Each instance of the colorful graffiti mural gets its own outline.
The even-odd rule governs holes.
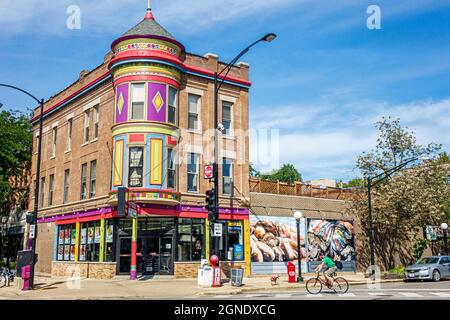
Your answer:
[[[348,221],[344,221],[312,219],[308,219],[307,237],[308,245],[308,261],[319,261],[319,253],[322,252],[332,258],[341,260],[342,261],[351,261],[355,260],[354,229],[353,222]]]

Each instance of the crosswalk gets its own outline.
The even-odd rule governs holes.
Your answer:
[[[223,300],[230,299],[258,299],[271,298],[280,300],[293,298],[304,299],[302,298],[311,299],[319,299],[323,298],[328,299],[349,299],[356,298],[354,299],[365,298],[383,298],[418,299],[450,299],[450,291],[445,290],[443,291],[424,291],[418,290],[415,292],[395,290],[377,291],[372,291],[356,290],[353,292],[348,292],[344,294],[334,294],[330,292],[315,294],[310,294],[306,292],[281,293],[273,292],[238,294],[233,295],[229,294],[207,296],[200,298],[219,299]],[[199,296],[188,296],[184,299],[199,299]]]

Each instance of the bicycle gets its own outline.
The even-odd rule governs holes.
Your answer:
[[[1,268],[0,271],[0,288],[7,286],[9,287],[12,281],[13,283],[15,275],[15,274],[7,268]]]
[[[330,276],[333,278],[334,286],[327,285],[325,278],[321,278],[320,272],[316,272],[316,277],[309,279],[306,283],[306,290],[311,294],[319,294],[322,290],[324,284],[329,289],[333,290],[335,293],[344,294],[348,291],[349,287],[347,280],[342,277],[337,277],[337,273],[334,273]]]

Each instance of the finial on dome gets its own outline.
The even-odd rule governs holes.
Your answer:
[[[149,19],[154,20],[154,17],[151,11],[151,9],[150,0],[148,0],[148,2],[147,11],[145,17],[143,18],[147,20]]]

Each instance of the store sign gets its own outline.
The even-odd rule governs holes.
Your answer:
[[[440,239],[443,238],[443,230],[438,226],[426,225],[424,230],[426,239],[431,241],[435,241]]]
[[[133,202],[129,202],[128,205],[128,217],[132,218],[136,218],[137,216],[137,204]]]
[[[214,230],[213,236],[218,237],[222,237],[222,224],[218,223],[215,223],[214,226],[213,232]]]
[[[31,226],[30,224],[29,237],[30,239],[34,239],[35,237],[35,226],[33,223]]]
[[[204,168],[204,178],[207,179],[212,179],[213,177],[213,165],[205,165]]]

